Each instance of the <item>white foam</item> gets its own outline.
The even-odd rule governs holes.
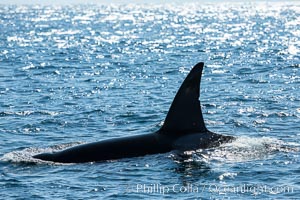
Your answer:
[[[81,142],[73,142],[75,143],[70,143],[58,145],[53,146],[44,148],[31,147],[20,150],[13,151],[5,154],[0,158],[0,160],[5,162],[22,163],[26,163],[45,164],[58,164],[53,162],[47,161],[45,161],[38,159],[33,158],[33,156],[38,154],[45,153],[51,153],[57,151],[58,151],[74,146],[81,144],[84,144]]]
[[[300,151],[299,144],[297,145],[286,143],[282,141],[275,138],[267,137],[258,138],[254,138],[243,136],[233,141],[234,142],[224,144],[219,147],[205,150],[199,150],[195,152],[205,159],[201,161],[209,162],[213,161],[222,162],[243,162],[251,160],[258,160],[266,158],[272,156],[276,152],[291,152]]]

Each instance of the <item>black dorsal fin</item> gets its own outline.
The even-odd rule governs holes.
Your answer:
[[[201,107],[199,99],[200,93],[200,84],[202,72],[204,65],[203,61],[195,65],[182,84],[175,97],[172,103],[165,120],[163,125],[159,131],[165,134],[181,134],[199,132],[206,132],[207,130],[204,123]]]

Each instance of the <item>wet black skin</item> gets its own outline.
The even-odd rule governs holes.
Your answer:
[[[72,163],[95,162],[142,156],[152,154],[164,153],[176,150],[184,151],[210,148],[219,146],[220,144],[232,141],[234,138],[231,136],[225,136],[210,132],[205,126],[203,118],[199,99],[200,93],[200,82],[204,63],[198,63],[191,71],[186,78],[177,93],[175,97],[165,120],[164,124],[161,129],[154,133],[119,138],[115,138],[92,143],[84,144],[73,147],[57,152],[40,154],[33,156],[34,158],[49,161],[64,163]]]
[[[142,156],[152,154],[165,153],[174,150],[179,150],[181,151],[203,149],[216,147],[225,142],[229,142],[233,138],[230,136],[224,136],[210,132],[195,134],[195,133],[182,136],[183,135],[173,136],[165,135],[159,131],[154,133],[134,136],[110,139],[92,143],[85,144],[69,148],[65,150],[54,153],[46,153],[35,155],[34,158],[49,161],[64,163],[78,163],[111,160]]]

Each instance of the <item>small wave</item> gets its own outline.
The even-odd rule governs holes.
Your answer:
[[[265,111],[261,113],[258,113],[258,116],[261,117],[289,117],[296,116],[295,114],[282,111],[276,112],[269,111]]]
[[[21,68],[21,70],[25,71],[36,68],[36,66],[31,63],[31,64],[28,65]]]
[[[228,72],[227,70],[218,70],[214,69],[216,70],[212,70],[212,73],[215,74],[224,74]]]
[[[46,115],[55,116],[60,114],[59,112],[49,111],[44,110],[40,111],[34,111],[29,110],[25,111],[14,111],[16,112],[8,111],[4,111],[0,112],[0,116],[8,116],[12,115],[19,116],[23,116],[36,115],[34,114],[41,115]]]
[[[242,108],[241,108],[238,110],[239,114],[248,113],[252,113],[256,111],[256,109],[251,106],[250,107]]]
[[[224,125],[225,123],[220,121],[208,120],[205,121],[207,125],[215,125],[213,126],[220,125]]]
[[[81,144],[83,144],[83,142],[74,142],[72,143],[68,143],[64,144],[56,145],[49,147],[44,148],[32,147],[26,148],[22,150],[13,151],[5,154],[0,158],[0,161],[18,163],[37,164],[58,164],[50,161],[45,161],[38,159],[33,158],[34,155],[44,153],[50,153],[58,151],[75,146]]]
[[[237,176],[237,173],[234,173],[226,172],[222,174],[217,178],[222,181],[224,178],[228,178],[233,179]]]
[[[266,123],[266,120],[262,119],[257,119],[252,122],[257,125],[258,124],[262,124]]]

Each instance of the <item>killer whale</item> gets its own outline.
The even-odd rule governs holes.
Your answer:
[[[76,146],[58,152],[37,154],[33,156],[36,159],[40,159],[45,161],[49,161],[63,163],[73,163],[96,162],[142,156],[150,154],[166,153],[174,150],[178,150],[182,151],[202,149],[216,147],[223,143],[232,141],[235,137],[217,134],[210,131],[206,128],[203,117],[199,98],[200,96],[200,84],[204,63],[200,62],[194,66],[183,82],[176,95],[166,116],[163,126],[156,132],[147,134],[111,139]]]

